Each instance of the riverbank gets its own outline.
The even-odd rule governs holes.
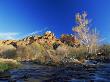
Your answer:
[[[0,71],[1,73],[12,69],[17,68],[20,66],[20,63],[15,60],[11,59],[6,59],[0,58]]]
[[[67,82],[72,82],[76,81],[81,82],[89,82],[91,81],[98,82],[100,81],[109,82],[110,76],[109,78],[110,72],[110,63],[106,64],[90,65],[86,66],[80,65],[77,64],[70,67],[71,66],[62,67],[64,66],[56,66],[58,67],[54,66],[40,65],[36,64],[27,62],[29,63],[26,63],[24,62],[22,66],[23,67],[21,67],[17,69],[13,69],[9,71],[8,72],[9,76],[8,77],[0,78],[0,81],[5,82],[11,81],[12,82],[43,82],[41,81],[46,82],[53,82],[51,81],[58,82],[62,82],[60,81]]]

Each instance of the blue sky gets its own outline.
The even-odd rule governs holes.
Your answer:
[[[33,33],[35,33],[35,32],[39,34],[42,33],[47,30],[50,30],[55,33],[55,34],[58,38],[61,34],[65,33],[68,34],[74,33],[72,31],[72,27],[75,26],[75,15],[76,13],[86,11],[88,14],[88,18],[92,20],[91,25],[90,23],[91,28],[96,28],[100,34],[101,38],[105,38],[105,42],[110,42],[110,0],[0,0],[0,39],[12,39],[16,38],[17,39],[25,36],[26,35]]]

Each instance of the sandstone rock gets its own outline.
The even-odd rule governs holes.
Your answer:
[[[52,31],[48,31],[43,34],[45,35],[40,36],[42,35],[33,35],[32,37],[32,35],[20,40],[0,40],[0,46],[9,45],[11,45],[16,48],[19,46],[26,46],[31,44],[35,42],[41,44],[47,44],[49,46],[53,46],[54,43],[56,43],[61,45],[65,44],[61,42],[61,40],[56,38],[54,34],[55,33],[50,32]]]

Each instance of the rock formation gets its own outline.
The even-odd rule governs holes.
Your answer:
[[[60,39],[57,39],[54,34],[55,33],[50,32],[52,31],[48,31],[43,34],[45,35],[32,35],[27,37],[20,40],[1,40],[0,42],[0,46],[9,45],[11,45],[15,47],[16,48],[19,46],[26,46],[31,44],[35,42],[39,43],[40,44],[47,44],[49,46],[53,46],[53,43],[55,48],[57,45],[64,45],[62,44],[66,43],[70,42],[68,43],[72,42],[72,45],[78,45],[79,44],[77,40],[75,40],[74,36],[68,35],[62,35]]]

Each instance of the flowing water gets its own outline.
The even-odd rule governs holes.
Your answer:
[[[0,75],[0,82],[110,82],[110,64],[103,64],[92,66],[86,66],[76,65],[69,67],[58,67],[50,66],[38,65],[30,63],[26,64],[25,62],[24,66],[18,69],[12,70],[9,71],[9,78],[3,77],[3,76],[1,77]]]

